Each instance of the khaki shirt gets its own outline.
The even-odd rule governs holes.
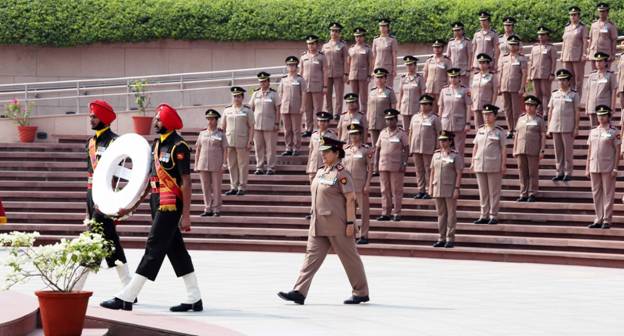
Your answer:
[[[349,142],[348,126],[351,124],[357,124],[364,128],[362,134],[366,134],[368,131],[368,124],[366,116],[362,112],[357,112],[353,115],[347,111],[341,114],[337,127],[337,129],[341,129],[340,136],[340,140],[344,142]]]
[[[462,71],[462,75],[463,75],[470,71],[471,66],[471,62],[470,55],[472,51],[472,43],[470,39],[465,37],[459,41],[453,38],[448,42],[445,54],[451,61],[452,67],[460,68]]]
[[[555,47],[551,44],[535,44],[532,48],[528,63],[528,80],[539,79],[549,79],[551,75],[554,75],[556,69],[557,53]]]
[[[371,48],[367,45],[360,45],[362,46],[356,44],[351,47],[348,52],[350,61],[349,73],[348,80],[365,80],[369,78],[373,70],[371,67],[373,64],[373,57]]]
[[[320,137],[325,136],[334,138],[338,138],[332,129],[329,129],[321,134],[320,131],[316,131],[311,135],[309,143],[308,164],[307,162],[306,173],[308,174],[312,174],[316,173],[319,168],[323,166],[323,162],[320,150],[319,151],[320,143]]]
[[[319,53],[312,55],[306,52],[301,56],[300,60],[302,68],[302,74],[304,81],[304,92],[319,93],[323,91],[325,73],[327,71],[327,61],[325,55],[321,53]]]
[[[281,99],[280,104],[280,110],[281,114],[301,114],[303,90],[305,84],[303,78],[298,73],[295,77],[287,76],[282,77],[277,90],[278,95]]]
[[[478,62],[476,58],[477,54],[483,53],[488,54],[492,59],[493,64],[496,64],[495,54],[495,50],[499,43],[499,38],[495,31],[491,30],[486,31],[480,30],[474,33],[472,42],[473,48],[473,67],[478,69]]]
[[[354,187],[351,175],[344,168],[340,163],[330,167],[324,167],[317,171],[311,185],[312,210],[309,235],[314,236],[334,236],[345,235],[347,217],[346,212],[346,194],[354,193]]]
[[[438,104],[441,117],[442,130],[453,132],[456,132],[464,130],[468,121],[468,109],[472,104],[469,92],[464,86],[460,86],[453,88],[447,85],[440,93]]]
[[[272,89],[263,92],[261,89],[256,89],[251,95],[249,103],[254,112],[255,122],[255,130],[268,131],[273,131],[277,128],[276,124],[279,123],[278,111],[280,103],[280,99],[276,91]]]
[[[388,87],[380,91],[375,86],[369,93],[367,108],[367,121],[371,130],[382,130],[385,126],[384,111],[389,108],[396,105],[397,99],[393,89]]]
[[[522,85],[522,71],[527,70],[528,64],[526,57],[521,55],[512,56],[511,53],[501,57],[498,63],[500,92],[511,92],[518,93]]]
[[[580,97],[576,91],[570,90],[566,93],[560,90],[554,90],[549,101],[548,107],[551,112],[548,121],[548,132],[557,133],[573,133],[576,127],[576,115],[577,111],[580,107]]]
[[[595,107],[598,105],[606,105],[612,108],[612,91],[617,89],[616,77],[614,73],[608,71],[602,74],[597,71],[593,71],[585,81],[585,87],[584,92],[587,92],[586,111],[587,114],[595,114]]]
[[[445,86],[448,85],[448,77],[447,70],[451,68],[451,61],[448,57],[444,56],[438,59],[435,58],[435,56],[432,56],[425,61],[424,66],[425,92],[429,94],[439,94],[440,90]]]
[[[347,59],[348,55],[348,46],[344,41],[340,41],[336,42],[331,40],[326,43],[322,46],[323,53],[327,59],[328,71],[328,78],[341,78],[347,73],[346,64]]]
[[[414,77],[407,74],[403,74],[400,79],[400,85],[399,89],[400,93],[400,109],[401,115],[412,115],[418,112],[420,103],[419,104],[420,97],[424,92],[425,87],[424,83],[424,79],[421,75],[417,74]]]
[[[479,72],[474,74],[473,75],[470,84],[472,104],[472,110],[479,111],[483,110],[483,106],[486,104],[492,104],[496,99],[498,84],[497,76],[490,72],[483,74]]]
[[[196,142],[196,158],[195,171],[202,171],[221,172],[222,168],[225,151],[228,145],[227,139],[224,132],[219,129],[215,129],[214,131],[206,130],[201,131]]]
[[[618,87],[616,92],[619,94],[620,93],[624,92],[624,54],[620,54],[617,66],[617,81]]]
[[[545,123],[542,117],[539,116],[531,117],[527,114],[523,114],[518,120],[516,124],[516,135],[514,136],[513,149],[513,155],[539,156],[542,145],[542,136],[545,132]]]
[[[352,145],[346,145],[344,149],[345,151],[345,157],[342,161],[345,168],[351,175],[353,180],[355,192],[362,192],[366,184],[369,173],[373,171],[373,162],[374,148],[370,147],[367,145],[356,146]]]
[[[453,197],[457,175],[462,173],[464,165],[463,158],[456,151],[452,150],[447,154],[440,150],[436,150],[432,158],[430,167],[433,175],[431,183],[433,190],[430,191],[433,198],[448,198]]]
[[[253,110],[247,105],[243,105],[239,108],[235,108],[234,106],[227,106],[223,113],[223,119],[226,123],[225,132],[228,144],[229,147],[242,148],[247,146],[249,139],[249,128],[253,129],[255,123]]]
[[[385,37],[377,36],[373,41],[372,45],[372,49],[374,60],[374,68],[384,68],[392,74],[393,68],[393,64],[395,64],[393,58],[393,51],[398,51],[398,44],[397,40],[393,36]]]
[[[616,43],[618,35],[617,28],[612,21],[602,22],[598,20],[591,24],[589,35],[589,41],[588,58],[593,59],[595,52],[604,52],[614,57],[614,52],[613,45]]]
[[[569,24],[565,26],[562,41],[563,39],[561,50],[561,60],[565,62],[580,62],[585,52],[588,38],[588,31],[587,26],[580,22],[575,26]]]
[[[607,130],[599,126],[591,130],[587,142],[589,149],[588,157],[589,163],[589,173],[608,173],[618,168],[615,165],[618,153],[617,148],[621,141],[618,131],[615,127],[610,126]]]
[[[379,157],[379,165],[378,170],[381,171],[399,172],[403,166],[403,152],[409,150],[409,142],[407,136],[403,130],[397,127],[392,133],[387,127],[381,131],[375,147],[380,148]]]
[[[423,154],[432,155],[435,149],[437,142],[437,136],[442,130],[440,118],[431,111],[427,116],[421,112],[412,117],[409,127],[409,134],[410,154],[416,153],[417,154]]]
[[[506,145],[506,135],[504,130],[500,127],[488,128],[487,126],[483,126],[478,130],[473,142],[477,147],[476,153],[472,159],[472,164],[474,172],[479,173],[494,173],[501,172],[501,168],[504,150]]]

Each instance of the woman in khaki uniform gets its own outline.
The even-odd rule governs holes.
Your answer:
[[[586,55],[593,55],[598,52],[600,52],[609,55],[608,61],[610,62],[614,60],[618,36],[617,27],[609,18],[609,4],[601,2],[596,5],[596,12],[598,19],[591,24],[589,32],[589,48]],[[592,69],[596,69],[594,64]]]
[[[526,113],[519,118],[516,127],[517,133],[513,145],[513,156],[517,158],[518,164],[520,183],[520,197],[516,200],[519,202],[535,202],[537,196],[539,184],[539,161],[543,159],[545,140],[545,123],[542,117],[537,114],[537,106],[541,104],[540,99],[532,95],[527,95],[524,99]]]
[[[334,119],[338,120],[342,110],[342,98],[344,94],[344,88],[348,73],[347,61],[348,55],[348,47],[345,41],[341,40],[341,31],[343,27],[339,22],[334,22],[329,25],[330,33],[330,40],[323,45],[322,49],[327,61],[328,76],[327,88],[325,92],[325,104],[326,110],[334,115]],[[333,103],[334,91],[336,99],[335,108]]]
[[[312,133],[314,125],[314,115],[322,110],[324,92],[326,92],[328,83],[328,67],[327,60],[324,54],[318,50],[318,36],[314,35],[310,35],[306,37],[307,51],[300,57],[301,65],[301,75],[304,80],[304,92],[302,101],[303,109],[303,116],[305,119],[305,130],[302,135],[304,137],[309,137]]]
[[[545,26],[540,26],[537,31],[538,37],[538,43],[534,44],[529,57],[528,68],[528,79],[532,82],[536,97],[547,103],[550,99],[556,66],[557,58],[557,50],[549,40],[549,31]],[[545,118],[547,118],[543,107],[540,103],[538,112]]]
[[[346,304],[357,304],[370,301],[366,276],[363,264],[358,253],[354,237],[355,233],[356,201],[354,185],[351,174],[344,168],[340,161],[345,155],[341,141],[323,137],[319,148],[322,152],[323,166],[316,174],[311,187],[312,207],[313,207],[305,258],[293,290],[289,292],[279,292],[278,296],[283,299],[303,305],[313,278],[323,262],[330,248],[337,254],[346,272],[352,288],[352,296],[343,302]]]
[[[418,112],[420,96],[423,94],[424,88],[424,80],[422,76],[416,72],[418,59],[414,56],[408,55],[403,58],[407,69],[407,73],[402,75],[400,79],[400,83],[398,105],[397,109],[400,111],[402,119],[402,125],[404,130],[408,130],[412,116]]]
[[[479,192],[480,204],[480,218],[473,222],[476,224],[498,224],[497,219],[499,208],[502,178],[506,171],[506,142],[504,130],[496,125],[496,118],[499,108],[489,104],[484,106],[483,112],[485,120],[485,125],[478,130],[473,142],[474,146],[472,156],[471,170],[476,174]]]
[[[372,145],[377,142],[381,130],[385,127],[384,112],[387,109],[394,108],[397,103],[397,99],[394,90],[387,86],[387,81],[388,71],[383,68],[378,68],[374,70],[375,82],[375,86],[369,93],[367,116],[367,120],[371,137]]]
[[[438,218],[439,239],[432,247],[443,247],[450,248],[454,247],[456,219],[457,200],[460,192],[462,172],[464,165],[463,157],[453,150],[450,143],[452,139],[452,133],[442,131],[438,137],[440,149],[436,150],[431,161],[431,175],[428,189],[434,199]]]
[[[508,43],[510,47],[510,53],[501,57],[498,63],[498,82],[499,84],[498,95],[503,95],[505,115],[507,120],[508,132],[507,139],[513,138],[514,128],[517,120],[520,115],[521,107],[521,101],[524,94],[528,71],[527,61],[526,57],[521,55],[519,47],[520,39],[518,36],[514,35],[508,38]]]
[[[296,156],[301,148],[301,110],[304,84],[303,79],[297,72],[299,61],[297,57],[293,56],[289,56],[285,60],[288,74],[283,76],[279,84],[277,92],[280,99],[280,113],[282,118],[283,124],[284,139],[286,147],[285,152],[281,153],[281,156]]]
[[[371,48],[374,61],[374,68],[383,68],[388,70],[388,77],[387,86],[393,89],[394,80],[397,74],[397,64],[398,42],[394,37],[390,35],[390,20],[386,19],[379,20],[379,29],[380,35],[374,39]]]
[[[361,112],[358,108],[358,95],[355,93],[349,93],[344,96],[344,100],[347,106],[347,111],[342,114],[338,123],[337,127],[338,139],[344,142],[349,143],[349,132],[348,128],[351,124],[355,124],[361,126],[364,132],[362,141],[365,143],[367,142],[368,132],[368,124],[367,120],[366,115]]]
[[[418,193],[413,197],[416,199],[431,199],[430,195],[425,191],[428,185],[429,171],[432,156],[436,147],[436,138],[442,129],[440,118],[432,112],[433,108],[433,97],[424,94],[420,99],[420,112],[413,117],[409,129],[409,136],[408,136],[410,147],[409,153],[413,156],[415,165]]]
[[[209,109],[204,113],[208,122],[208,126],[206,130],[200,132],[196,144],[195,171],[199,172],[204,201],[204,212],[200,215],[203,217],[212,216],[217,217],[220,215],[221,201],[221,189],[224,165],[226,158],[226,150],[228,146],[227,140],[223,131],[217,128],[217,121],[221,116],[215,109]]]
[[[513,17],[508,16],[503,18],[503,30],[504,28],[503,34],[500,35],[498,39],[499,41],[499,46],[500,54],[503,55],[510,53],[510,47],[508,43],[508,39],[513,35],[516,35],[514,31],[516,21],[517,20]],[[522,48],[520,48],[520,53],[522,53]]]
[[[572,89],[577,91],[580,97],[582,92],[585,67],[585,63],[587,59],[586,51],[588,47],[588,27],[581,22],[581,12],[580,8],[572,5],[569,9],[570,22],[565,26],[562,39],[561,56],[560,60],[563,68],[569,71],[572,75]]]
[[[472,53],[473,49],[471,40],[466,37],[464,31],[464,24],[461,22],[456,22],[451,25],[453,33],[453,38],[448,42],[445,54],[451,61],[451,66],[457,68],[461,69],[461,74],[460,79],[462,85],[469,86],[469,79],[472,66]]]
[[[598,117],[599,125],[590,132],[587,143],[588,147],[585,175],[591,179],[592,193],[596,215],[594,222],[588,228],[598,228],[609,229],[612,222],[612,216],[616,181],[620,156],[620,148],[621,142],[618,130],[610,124],[611,112],[611,107],[604,105],[598,105],[595,111]]]
[[[432,46],[434,55],[428,58],[425,62],[423,68],[423,75],[425,83],[425,93],[433,97],[434,97],[434,113],[438,113],[438,107],[437,105],[440,92],[444,87],[448,85],[448,79],[447,72],[451,67],[451,60],[443,54],[444,41],[438,39],[433,42]]]
[[[479,13],[480,30],[474,33],[473,40],[472,39],[473,50],[472,55],[477,55],[484,53],[491,57],[493,66],[493,72],[496,72],[496,65],[500,55],[499,38],[496,32],[491,28],[490,15],[487,11],[483,11]],[[478,63],[475,57],[472,65],[474,69],[478,69]]]
[[[596,70],[591,73],[585,82],[586,87],[583,91],[587,93],[586,112],[589,115],[592,128],[597,126],[598,122],[596,114],[596,107],[599,105],[605,105],[611,108],[615,108],[617,86],[616,79],[616,75],[610,71],[607,66],[607,60],[609,59],[609,55],[601,52],[594,53],[594,62]]]
[[[354,30],[353,34],[355,39],[355,43],[348,51],[347,67],[349,72],[347,84],[351,85],[351,92],[356,93],[359,97],[359,105],[361,108],[361,112],[366,115],[366,111],[368,98],[368,89],[372,71],[374,68],[374,61],[371,48],[366,43],[366,29],[358,27]]]
[[[255,122],[254,125],[254,147],[256,159],[256,166],[255,175],[262,175],[260,174],[273,175],[275,170],[277,151],[277,134],[279,129],[280,117],[280,98],[275,90],[270,87],[270,74],[266,72],[261,72],[257,74],[259,83],[259,87],[255,89],[250,98],[249,104],[254,113]]]
[[[469,113],[472,103],[468,89],[460,84],[461,69],[457,68],[452,68],[448,70],[449,85],[441,90],[438,104],[440,108],[440,117],[443,130],[454,133],[454,147],[457,152],[463,156],[465,148],[466,133],[470,130],[470,115]]]
[[[616,94],[619,98],[620,107],[624,107],[624,40],[618,47],[623,53],[619,55],[619,59],[617,65],[617,87]],[[620,122],[624,122],[624,118],[622,118]]]
[[[498,86],[497,77],[491,71],[491,63],[492,59],[488,54],[482,53],[476,56],[479,63],[479,72],[473,74],[470,86],[470,90],[472,102],[471,110],[472,110],[474,117],[474,125],[476,130],[483,126],[484,120],[482,113],[483,107],[486,104],[493,104],[496,98]]]
[[[248,105],[243,105],[244,94],[246,91],[242,87],[235,86],[230,89],[233,98],[233,104],[226,107],[223,113],[222,128],[225,132],[228,144],[227,155],[228,169],[230,176],[231,189],[224,194],[226,195],[244,195],[247,184],[248,178],[249,152],[252,146],[254,131],[254,123],[255,123],[253,111]]]

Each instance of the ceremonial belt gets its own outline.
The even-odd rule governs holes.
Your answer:
[[[159,211],[177,211],[176,200],[178,198],[182,199],[182,192],[175,179],[170,175],[166,171],[161,165],[159,159],[159,142],[157,142],[154,151],[154,163],[156,170],[158,181],[157,187],[160,195]],[[152,183],[152,188],[156,187]]]
[[[90,162],[92,167],[92,171],[95,171],[98,162],[97,157],[96,145],[96,141],[95,137],[89,140],[88,147],[88,153]],[[88,176],[87,187],[89,190],[92,189],[92,179],[93,173],[89,171]]]

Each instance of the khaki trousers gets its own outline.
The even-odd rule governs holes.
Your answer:
[[[302,126],[301,121],[301,114],[293,113],[288,114],[282,114],[283,125],[283,129],[285,140],[286,150],[291,150],[300,151],[301,147],[301,131]]]
[[[598,126],[599,124],[597,115],[596,115],[594,111],[594,113],[588,114],[589,119],[591,128],[594,128]]]
[[[351,92],[358,94],[360,111],[366,116],[367,109],[368,95],[369,89],[368,91],[369,81],[367,80],[350,80]]]
[[[356,196],[357,208],[361,218],[360,235],[362,237],[368,237],[369,228],[370,222],[370,201],[369,194],[361,192],[355,192]]]
[[[556,163],[556,167],[557,175],[572,175],[573,171],[573,158],[574,140],[573,133],[552,133],[554,144],[555,155]]]
[[[414,153],[416,154],[413,154],[415,167],[417,187],[418,192],[427,192],[428,181],[430,177],[430,168],[432,157],[434,155]]]
[[[382,215],[400,215],[402,207],[403,190],[404,172],[396,171],[398,172],[382,171],[381,170],[380,175],[381,201],[382,203]]]
[[[434,198],[438,219],[439,236],[439,240],[442,241],[454,242],[455,237],[456,223],[456,200],[452,196],[447,198]]]
[[[616,178],[615,180],[611,172],[606,173],[590,173],[593,200],[596,215],[594,223],[612,223],[612,214],[614,199]]]
[[[482,112],[482,110],[473,110],[474,118],[474,122],[475,130],[477,130],[484,125],[484,118]]]
[[[303,92],[302,102],[305,122],[305,129],[307,132],[311,132],[314,130],[315,120],[316,120],[315,115],[316,113],[321,111],[322,107],[323,99],[323,92]]]
[[[581,61],[579,62],[562,62],[561,64],[564,69],[566,69],[572,73],[571,88],[578,92],[579,97],[582,97],[582,93],[584,77],[585,67],[585,61]]]
[[[465,128],[461,131],[459,131],[453,132],[454,136],[453,138],[453,142],[455,150],[459,153],[459,155],[463,157],[464,156],[466,140],[466,133]]]
[[[343,109],[344,87],[344,77],[340,76],[342,77],[328,78],[328,85],[327,90],[325,96],[325,101],[326,111],[330,113],[335,116],[341,114]],[[333,101],[334,91],[336,100],[334,105]]]
[[[406,132],[410,129],[409,128],[410,125],[411,119],[413,115],[401,115],[402,123],[403,130],[405,130]]]
[[[202,188],[204,203],[204,211],[210,211],[219,212],[222,204],[221,197],[222,180],[223,172],[199,171],[200,179]]]
[[[254,130],[254,144],[256,160],[256,169],[265,169],[265,165],[268,170],[275,170],[276,158],[277,132],[273,131]]]
[[[377,141],[379,137],[381,130],[377,130],[371,129],[369,130],[371,141],[372,146],[376,146]]]
[[[481,213],[480,214],[480,218],[496,218],[498,214],[500,203],[501,183],[502,177],[500,173],[476,173],[479,192]]]
[[[248,177],[249,155],[249,151],[245,148],[228,147],[228,167],[230,178],[231,189],[236,189],[245,190],[247,185]]]
[[[548,102],[549,102],[552,90],[552,81],[548,79],[534,79],[532,80],[536,98],[537,97],[543,102],[538,107],[538,113],[540,113],[546,117],[547,109],[544,108],[544,106],[548,106]]]
[[[520,115],[521,111],[521,95],[517,92],[502,92],[503,100],[503,108],[505,112],[506,119],[509,132],[515,130],[516,123]]]
[[[531,195],[537,196],[539,185],[539,157],[537,156],[518,155],[517,159],[519,171],[520,185],[520,197],[527,197]]]

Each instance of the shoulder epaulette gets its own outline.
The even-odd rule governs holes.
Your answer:
[[[224,108],[229,108],[233,106],[234,105],[228,105]]]
[[[443,56],[443,57],[450,60],[450,58],[448,56],[444,55]]]
[[[573,89],[571,89],[571,91],[576,93],[577,91]]]
[[[558,89],[554,89],[556,90],[552,90],[552,92],[556,92],[560,90]]]
[[[374,87],[369,91],[372,91],[378,88]]]
[[[433,152],[436,153],[441,152],[441,149],[437,149]]]
[[[246,104],[243,104],[242,106],[247,108],[251,108],[252,107]]]
[[[289,75],[284,75],[280,78],[287,78],[288,76]]]
[[[345,111],[340,114],[347,114],[348,112],[349,111]]]
[[[401,76],[402,78],[407,77],[407,74],[402,74]]]
[[[338,171],[340,171],[344,170],[344,166],[340,165],[342,164],[338,164],[335,166]]]
[[[276,92],[277,91],[272,88],[269,88],[269,92],[270,91]]]
[[[319,50],[318,53],[318,54],[323,55],[324,55],[324,52],[323,52]]]
[[[431,59],[435,57],[432,55],[433,56],[430,56],[426,59]]]
[[[262,89],[260,88],[256,88],[252,91],[256,92]]]

